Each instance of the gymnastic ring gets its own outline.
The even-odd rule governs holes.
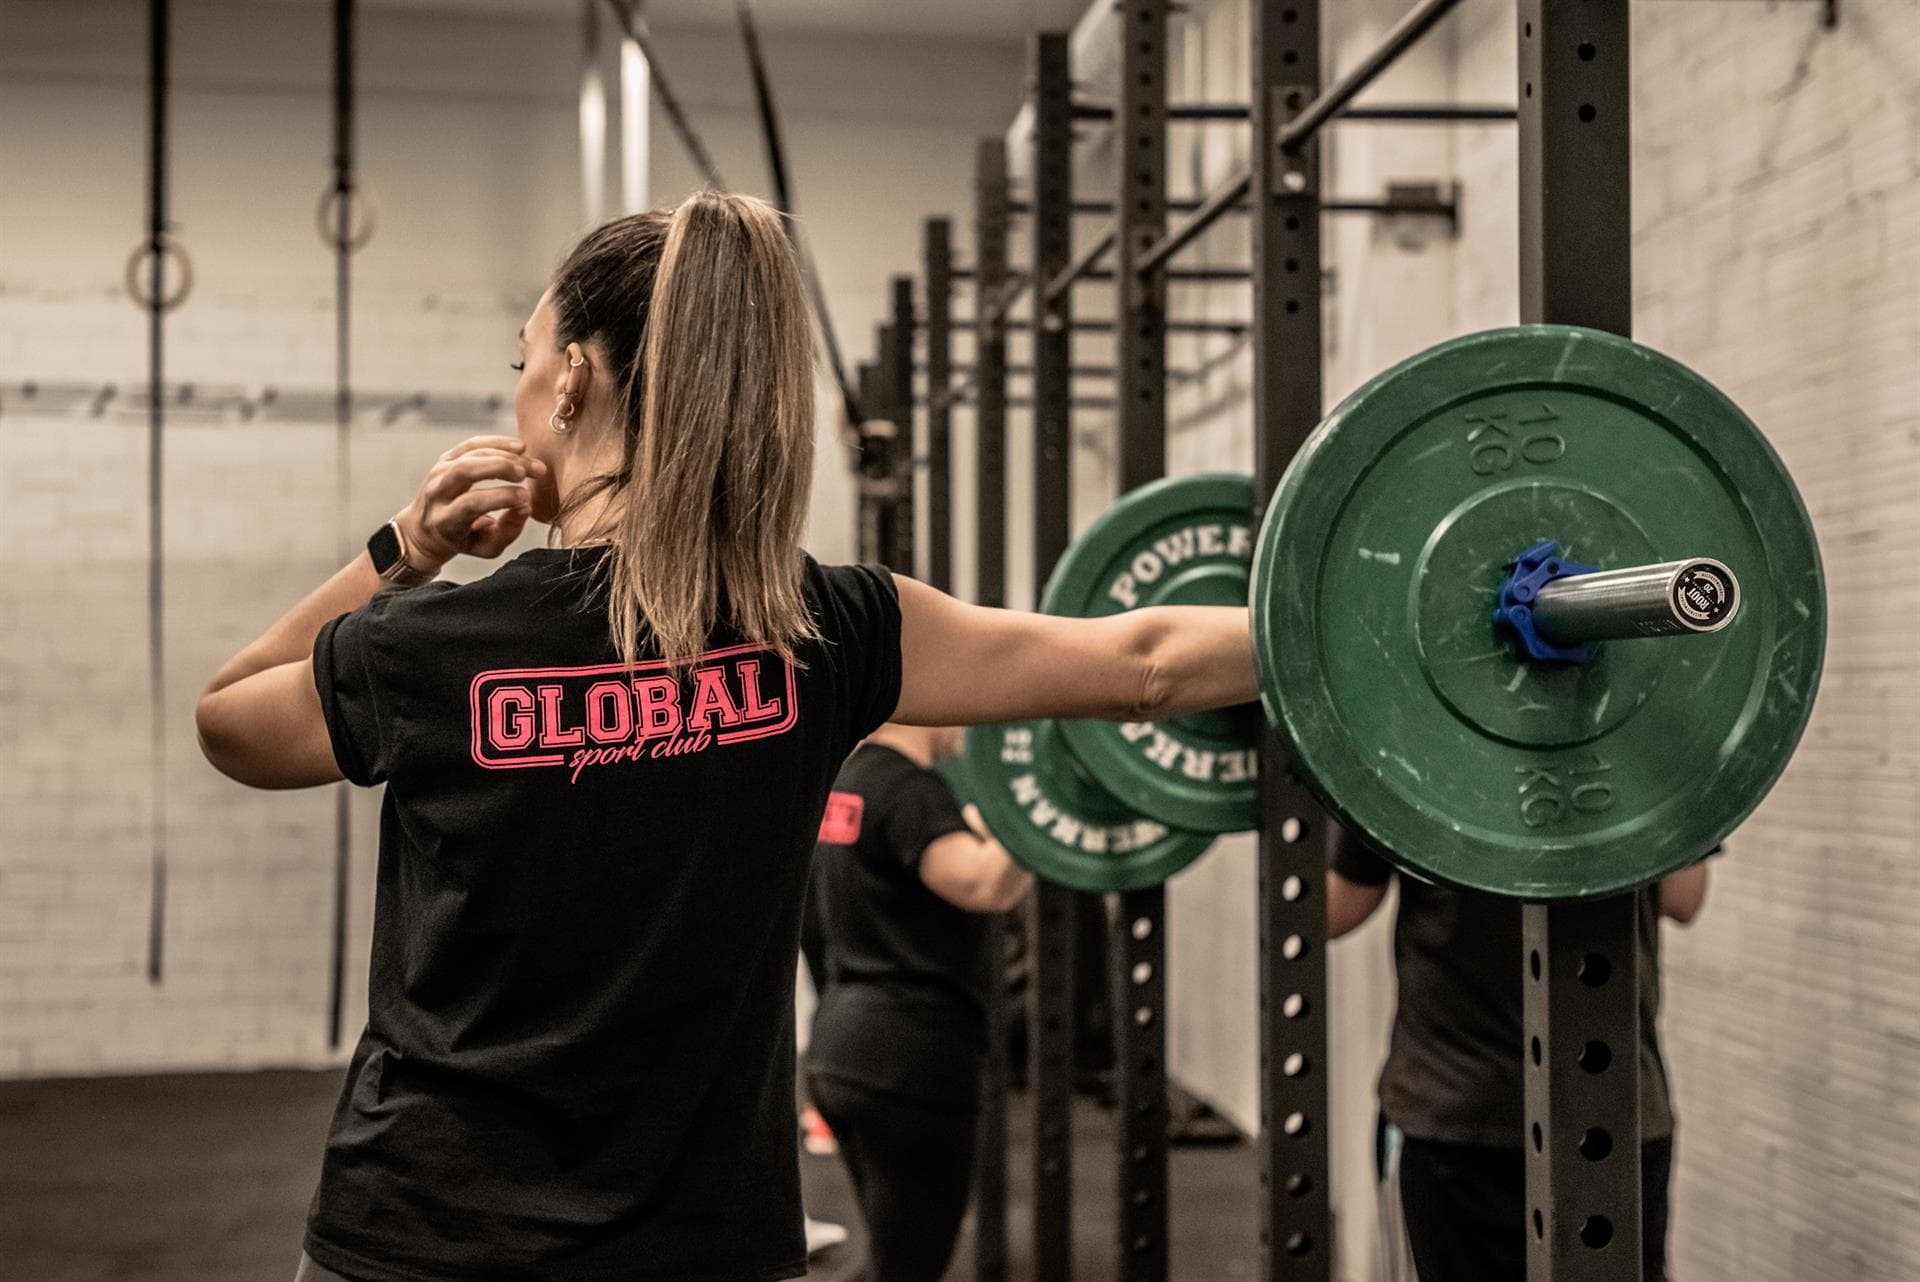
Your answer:
[[[330,187],[321,193],[315,211],[315,224],[322,242],[331,248],[338,250],[342,248],[338,211],[343,195],[354,197],[364,211],[361,227],[347,235],[344,248],[350,254],[358,251],[370,241],[376,228],[379,209],[377,199],[371,187],[361,185],[344,194],[339,188]]]
[[[129,297],[144,310],[170,311],[180,306],[190,294],[194,281],[192,261],[187,251],[170,233],[162,232],[156,241],[144,241],[135,247],[128,259],[124,270],[123,283]],[[156,303],[143,289],[141,268],[156,252],[163,258],[171,258],[177,263],[179,279],[175,288]]]

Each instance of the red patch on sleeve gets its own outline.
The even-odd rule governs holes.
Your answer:
[[[860,835],[864,809],[864,799],[859,794],[834,792],[829,796],[818,836],[819,843],[849,845],[856,843]]]

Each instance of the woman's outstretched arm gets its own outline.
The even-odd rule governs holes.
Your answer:
[[[1245,703],[1257,698],[1248,609],[1192,606],[1146,608],[1096,619],[1074,619],[965,604],[917,581],[895,575],[901,610],[902,688],[893,720],[916,725],[962,725],[1052,717],[1152,721],[1194,710]]]

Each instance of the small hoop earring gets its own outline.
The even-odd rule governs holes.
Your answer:
[[[562,396],[548,420],[548,425],[552,431],[564,434],[572,429],[569,421],[576,411],[574,404],[569,398]]]
[[[584,359],[583,355],[577,355],[569,361],[570,368],[576,368],[580,366],[584,363]]]

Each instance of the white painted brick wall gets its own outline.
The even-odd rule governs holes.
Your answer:
[[[1912,1085],[1920,1006],[1911,978],[1920,950],[1920,683],[1915,668],[1920,602],[1920,176],[1920,8],[1901,0],[1865,0],[1842,7],[1840,29],[1824,33],[1801,5],[1636,5],[1636,319],[1641,337],[1702,369],[1754,415],[1795,475],[1823,541],[1831,619],[1825,683],[1807,738],[1788,773],[1717,871],[1716,897],[1698,926],[1673,940],[1666,1027],[1682,1118],[1674,1243],[1677,1275],[1775,1282],[1806,1278],[1909,1279],[1920,1273],[1920,1212],[1913,1195],[1920,1104]]]
[[[117,292],[121,266],[143,223],[143,7],[135,0],[9,0],[0,52],[0,119],[32,127],[0,129],[0,231],[0,435],[10,459],[0,512],[0,652],[0,1076],[325,1063],[335,824],[332,792],[254,793],[214,775],[193,744],[192,704],[214,668],[336,568],[335,548],[398,509],[433,456],[473,429],[365,414],[352,435],[350,510],[335,504],[335,437],[328,405],[241,422],[234,415],[172,414],[166,444],[167,843],[169,854],[165,984],[146,981],[152,775],[147,672],[146,417],[123,396],[100,415],[36,410],[18,394],[21,381],[117,381],[129,396],[145,379],[145,317]],[[380,228],[355,263],[354,364],[357,387],[395,392],[510,393],[512,335],[577,229],[577,34],[569,21],[376,7],[363,16],[362,174],[380,197]],[[332,259],[312,232],[313,203],[327,179],[326,9],[204,1],[175,8],[174,217],[196,260],[197,291],[169,322],[169,378],[209,387],[326,389],[333,379]],[[970,208],[970,174],[955,165],[1018,90],[1022,52],[1012,43],[938,44],[767,33],[798,196],[846,348],[864,355],[889,274],[916,262],[922,215]],[[681,93],[728,178],[752,190],[764,171],[757,121],[731,29],[656,31]],[[354,794],[347,1036],[362,1019],[379,795]],[[831,445],[822,444],[812,546],[830,560],[851,555],[846,476]],[[665,200],[696,184],[672,137],[656,125],[654,189]]]

